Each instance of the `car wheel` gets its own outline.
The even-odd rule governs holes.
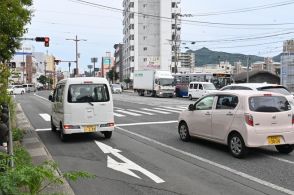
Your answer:
[[[278,151],[279,152],[283,154],[289,154],[290,153],[294,150],[294,146],[292,145],[286,144],[284,145],[277,145],[275,146]]]
[[[51,131],[56,132],[57,128],[56,127],[53,123],[52,116],[51,119]]]
[[[101,133],[105,134],[104,135],[105,139],[110,139],[112,135],[112,131],[105,131]]]
[[[24,91],[21,91],[21,95],[25,94],[24,93]]]
[[[181,140],[186,142],[190,140],[190,136],[187,124],[185,122],[181,122],[179,125],[178,130],[180,137]]]
[[[192,100],[192,96],[193,95],[189,94],[189,100]]]
[[[60,128],[60,138],[62,142],[66,142],[68,138],[68,135],[64,134],[64,131],[62,125]]]
[[[233,156],[237,158],[241,158],[245,157],[248,152],[248,148],[247,148],[241,135],[237,133],[233,133],[229,138],[228,144],[230,151]]]

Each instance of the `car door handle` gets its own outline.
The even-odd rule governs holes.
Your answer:
[[[230,112],[225,115],[231,116],[234,114]]]
[[[204,114],[206,115],[212,115],[208,112],[206,113]]]

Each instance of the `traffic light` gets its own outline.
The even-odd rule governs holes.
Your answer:
[[[49,37],[36,37],[35,40],[37,42],[44,42],[45,47],[49,47],[49,41],[50,41]]]
[[[49,37],[45,37],[44,39],[44,43],[45,47],[49,47],[49,39],[50,41]]]

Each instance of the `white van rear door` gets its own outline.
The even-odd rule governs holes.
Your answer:
[[[113,111],[113,104],[110,91],[106,84],[73,84],[69,86],[67,101],[67,108],[69,108],[65,110],[65,120],[74,125],[96,125],[114,122]]]

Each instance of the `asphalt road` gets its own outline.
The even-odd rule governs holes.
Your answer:
[[[177,131],[177,120],[179,111],[186,108],[192,101],[176,98],[162,98],[140,97],[135,94],[126,93],[114,95],[114,108],[116,128],[111,140],[105,140],[101,134],[79,135],[72,135],[67,143],[61,142],[57,133],[50,132],[50,123],[48,119],[51,103],[47,100],[48,93],[47,91],[16,96],[16,101],[20,103],[26,115],[58,165],[63,172],[74,170],[80,170],[87,171],[98,176],[94,179],[81,180],[69,183],[76,194],[159,194],[257,194],[294,194],[294,153],[287,155],[278,154],[273,147],[251,150],[247,158],[241,160],[232,157],[225,146],[197,139],[187,143],[180,140]]]

